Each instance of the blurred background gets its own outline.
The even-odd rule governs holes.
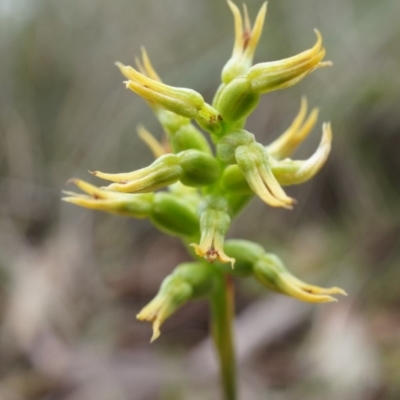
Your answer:
[[[153,157],[136,135],[136,124],[142,123],[159,138],[162,131],[143,100],[125,89],[114,61],[132,64],[144,44],[158,72],[167,84],[195,88],[210,102],[219,83],[220,70],[232,52],[233,18],[224,0],[63,0],[0,0],[0,400],[188,400],[220,398],[216,363],[208,336],[208,306],[203,302],[188,304],[165,324],[161,338],[150,346],[151,325],[136,321],[135,315],[155,294],[163,278],[188,257],[178,240],[157,232],[148,221],[129,220],[60,203],[61,191],[70,177],[78,177],[99,184],[86,170],[128,171],[148,165]],[[280,256],[295,275],[314,284],[342,286],[350,295],[334,304],[308,305],[269,292],[250,279],[237,282],[237,340],[241,399],[252,400],[332,399],[371,400],[400,398],[400,51],[400,1],[344,0],[270,0],[264,32],[255,61],[271,61],[291,56],[314,45],[313,27],[321,30],[332,67],[315,72],[293,88],[265,96],[247,126],[265,145],[286,129],[298,111],[302,94],[307,96],[310,106],[322,109],[319,126],[295,156],[306,159],[319,143],[322,121],[332,121],[334,136],[332,153],[326,166],[313,181],[287,191],[299,201],[294,211],[270,209],[255,198],[232,227],[230,237],[253,239]],[[247,1],[252,21],[262,1]]]

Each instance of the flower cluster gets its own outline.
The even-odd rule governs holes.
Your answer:
[[[346,294],[337,287],[326,289],[304,283],[289,273],[279,258],[266,252],[261,246],[242,240],[224,240],[232,220],[255,194],[269,206],[291,209],[297,202],[285,193],[284,186],[300,184],[312,178],[323,166],[330,152],[332,133],[330,123],[323,123],[321,142],[313,155],[304,161],[289,158],[314,127],[318,116],[318,109],[313,109],[309,114],[306,99],[302,99],[299,113],[286,131],[269,145],[265,146],[257,141],[254,134],[244,129],[247,118],[257,106],[262,94],[292,86],[316,69],[330,65],[324,58],[325,52],[320,33],[316,31],[317,40],[313,47],[295,56],[278,61],[253,64],[253,57],[262,31],[267,8],[265,3],[261,8],[252,27],[245,7],[243,15],[234,3],[227,1],[234,17],[235,38],[232,56],[223,68],[220,85],[211,104],[207,104],[199,93],[190,89],[173,87],[163,83],[153,67],[145,49],[136,61],[136,68],[116,63],[126,80],[126,87],[146,100],[163,128],[167,138],[167,145],[161,143],[141,125],[137,133],[149,147],[156,158],[151,165],[132,172],[113,174],[97,171],[91,173],[97,177],[112,183],[100,189],[79,179],[70,180],[85,193],[66,192],[65,201],[85,207],[136,218],[147,218],[160,230],[181,238],[188,250],[199,260],[180,265],[164,281],[157,296],[136,316],[141,320],[151,321],[153,325],[153,340],[159,336],[159,329],[164,320],[185,303],[195,298],[212,296],[224,274],[251,276],[270,289],[309,302],[328,302],[336,300],[331,294]],[[201,130],[208,133],[215,146],[214,152]]]

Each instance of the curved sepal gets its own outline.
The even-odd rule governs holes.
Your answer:
[[[337,301],[338,300],[330,295],[337,294],[346,295],[345,291],[337,287],[327,288],[318,287],[304,282],[293,276],[286,268],[280,258],[273,254],[265,253],[262,257],[258,259],[253,268],[254,275],[261,284],[277,292],[288,295],[302,301],[316,303],[320,303]]]
[[[268,93],[272,91],[286,88],[294,85],[314,70],[321,67],[330,66],[331,63],[322,61],[325,55],[325,50],[322,45],[322,37],[319,31],[315,30],[317,36],[317,40],[315,44],[312,48],[292,57],[274,62],[259,63],[250,68],[245,76],[251,83],[252,90],[260,94]]]
[[[279,161],[277,161],[271,158],[271,166],[274,175],[280,184],[284,186],[300,184],[311,179],[313,177],[318,173],[325,163],[329,155],[331,149],[332,133],[330,123],[324,123],[322,128],[323,134],[319,146],[312,156],[306,160],[296,160],[286,159]]]
[[[277,160],[284,159],[291,156],[297,148],[307,137],[317,122],[319,109],[314,108],[306,120],[307,110],[307,100],[304,96],[301,102],[301,106],[299,112],[288,129],[269,145],[266,148],[269,155]]]
[[[267,9],[267,3],[264,3],[260,9],[256,18],[253,28],[251,26],[246,5],[243,5],[244,13],[244,19],[239,9],[232,1],[228,0],[228,5],[232,12],[234,18],[235,38],[232,56],[225,65],[222,71],[222,82],[226,84],[236,77],[245,73],[251,67],[255,51],[262,32]]]
[[[194,299],[210,295],[214,292],[215,281],[219,273],[217,269],[204,262],[193,262],[189,263],[184,263],[180,265],[174,270],[172,274],[165,278],[156,297],[136,315],[138,320],[152,322],[153,332],[151,343],[160,336],[160,328],[164,321],[173,314],[181,307],[188,302]]]

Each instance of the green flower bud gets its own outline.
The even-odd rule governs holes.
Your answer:
[[[223,119],[219,112],[213,107],[209,104],[205,103],[201,110],[199,111],[199,115],[196,121],[198,125],[209,133],[216,136],[220,135],[223,129]]]
[[[222,271],[226,273],[234,274],[236,276],[240,276],[245,277],[253,275],[253,267],[255,263],[258,259],[264,255],[265,251],[262,246],[247,240],[232,239],[225,242],[224,247],[225,252],[231,255],[235,260],[235,268],[232,270],[224,264],[217,264],[218,268]]]
[[[228,203],[231,211],[231,215],[234,216],[238,215],[243,208],[247,205],[252,198],[253,196],[253,192],[249,193],[239,193],[227,192],[225,196]]]
[[[191,186],[200,186],[212,184],[217,180],[220,174],[220,171],[218,163],[214,157],[206,153],[195,150],[187,150],[178,154],[179,160],[179,164],[182,169],[180,180],[184,185]]]
[[[203,297],[211,294],[214,289],[216,277],[220,274],[216,269],[205,263],[199,262],[183,263],[177,267],[172,274],[165,278],[156,297],[146,306],[140,312],[137,316],[138,320],[152,322],[153,326],[153,333],[151,343],[160,336],[160,328],[164,321],[186,303],[194,299]]]
[[[173,112],[164,109],[158,108],[155,112],[156,117],[168,135],[172,135],[183,126],[189,124],[191,120],[188,118],[178,115]]]
[[[212,153],[210,146],[203,134],[191,123],[190,119],[180,116],[172,112],[162,109],[157,109],[155,113],[158,119],[168,136],[169,145],[174,153],[178,153],[187,150],[192,149],[202,151],[211,155]],[[141,126],[139,126],[138,129],[139,136],[146,142],[154,154],[158,157],[168,152],[165,148],[154,139],[150,133]]]
[[[224,121],[229,122],[235,122],[240,121],[247,117],[257,106],[259,102],[260,95],[252,89],[251,82],[245,77],[239,76],[226,85],[220,92],[215,106],[220,113]]]
[[[254,143],[255,141],[254,135],[244,130],[238,130],[231,132],[220,139],[217,143],[217,154],[221,161],[227,164],[236,164],[236,158],[235,153],[236,149],[240,146],[245,146],[251,143]]]
[[[237,165],[229,165],[224,171],[221,178],[221,187],[225,190],[230,192],[248,194],[253,193],[245,177]]]
[[[211,155],[211,149],[206,139],[202,133],[193,125],[191,123],[187,123],[172,133],[169,134],[169,141],[171,146],[174,153],[178,153],[187,150],[192,149],[201,151]]]
[[[152,223],[161,230],[172,235],[191,238],[198,236],[200,231],[199,220],[197,215],[196,208],[187,203],[184,198],[180,198],[173,194],[165,192],[160,192],[155,194],[152,209],[149,217]]]

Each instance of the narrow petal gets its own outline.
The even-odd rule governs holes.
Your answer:
[[[245,52],[245,57],[253,58],[255,50],[257,46],[262,32],[267,11],[267,3],[265,2],[260,9],[258,13],[252,30],[250,35],[250,39],[247,45]]]
[[[235,38],[233,50],[233,56],[240,55],[241,51],[242,52],[244,40],[243,37],[243,22],[241,14],[239,9],[232,1],[228,0],[227,3],[233,14],[234,20],[235,34]]]
[[[141,47],[141,48],[143,64],[145,73],[150,78],[156,81],[162,82],[159,76],[153,67],[147,52],[144,46]]]
[[[269,155],[273,157],[278,160],[286,157],[289,155],[283,156],[280,155],[285,152],[285,150],[288,145],[296,136],[298,131],[303,123],[304,120],[307,113],[307,100],[304,96],[301,101],[300,109],[298,113],[289,128],[275,140],[271,144],[266,147]]]
[[[78,187],[84,192],[88,194],[93,198],[98,199],[108,199],[113,197],[113,195],[104,191],[99,188],[80,179],[74,178],[73,178],[68,181],[68,183],[72,183],[76,185]]]
[[[323,294],[311,293],[300,286],[294,282],[282,275],[279,280],[279,287],[282,291],[284,293],[290,296],[302,301],[314,303],[337,302],[337,299],[327,294]]]
[[[161,157],[163,155],[167,153],[165,149],[161,143],[142,125],[141,124],[137,126],[137,131],[138,135],[143,142],[149,147],[155,158]]]
[[[314,30],[317,36],[317,40],[315,44],[312,48],[301,53],[295,56],[278,61],[257,64],[250,68],[245,77],[251,82],[252,90],[260,94],[266,93],[271,91],[285,88],[293,85],[302,79],[316,68],[320,66],[326,66],[326,63],[320,64],[325,55],[325,50],[322,46],[322,37],[318,30]]]
[[[280,184],[285,186],[290,185],[300,184],[310,179],[318,173],[325,163],[329,155],[331,149],[332,133],[330,123],[323,123],[323,134],[319,146],[312,156],[308,159],[303,161],[299,160],[294,160],[288,159],[277,161],[271,158],[271,165],[272,171],[275,177]]]
[[[266,150],[261,144],[257,143],[251,143],[253,144],[237,147],[235,151],[235,157],[239,168],[243,174],[252,190],[266,203],[274,207],[282,207],[290,209],[295,202],[295,200],[287,196],[272,173],[271,167]]]

